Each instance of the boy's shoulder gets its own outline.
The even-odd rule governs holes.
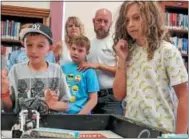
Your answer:
[[[18,63],[14,64],[12,68],[10,69],[22,69],[22,70],[26,67],[28,66],[28,62],[21,62],[23,63]]]
[[[14,75],[19,74],[21,74],[19,73],[24,74],[28,69],[27,65],[28,67],[28,62],[21,62],[23,63],[18,63],[13,65],[10,70],[9,73],[9,74],[13,75],[12,74]]]
[[[50,70],[51,69],[53,68],[54,69],[61,69],[60,65],[56,63],[48,62]]]
[[[71,63],[66,63],[61,66],[62,68],[71,67],[77,67],[77,65],[73,62],[69,62]]]
[[[96,74],[96,73],[95,69],[91,68],[87,68],[89,69],[85,70],[85,73],[88,74]]]

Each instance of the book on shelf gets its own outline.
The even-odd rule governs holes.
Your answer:
[[[1,21],[1,38],[5,40],[19,40],[19,33],[21,24],[20,22],[16,22],[13,20],[9,21],[11,20],[7,20],[5,21]]]
[[[165,24],[169,30],[170,29],[187,30],[188,32],[188,15],[185,14],[175,13],[166,12],[165,15]]]
[[[24,49],[23,47],[15,45],[14,47],[6,45],[7,46],[3,45],[1,46],[4,51],[5,51],[5,55],[4,55],[7,61],[7,65],[9,65],[11,53],[14,51],[18,51]]]
[[[172,43],[178,48],[178,50],[184,55],[188,55],[188,39],[186,38],[179,38],[176,36],[172,37],[171,38]]]

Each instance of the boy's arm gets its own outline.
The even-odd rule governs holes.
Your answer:
[[[59,101],[58,101],[48,104],[50,110],[51,109],[57,111],[67,111],[68,109],[68,103]]]
[[[6,111],[10,111],[12,107],[13,106],[12,101],[10,97],[10,96],[9,81],[7,75],[8,74],[7,70],[3,69],[1,72],[2,85],[1,83],[2,87],[1,98],[2,99],[3,107]]]
[[[78,114],[89,114],[94,107],[96,106],[97,102],[97,92],[91,92],[93,93],[89,93],[89,100],[88,101],[84,107]]]
[[[68,86],[66,81],[66,77],[63,71],[63,65],[61,70],[60,68],[60,85],[59,83],[60,89],[59,88],[60,93],[59,96],[59,100],[69,102],[69,101],[71,97],[70,90]]]
[[[50,109],[58,111],[67,111],[68,109],[68,103],[70,99],[71,95],[70,96],[70,91],[66,82],[66,78],[63,72],[60,67],[59,65],[58,70],[57,72],[61,73],[59,75],[60,81],[58,86],[59,86],[58,90],[57,90],[58,92],[56,93],[52,91],[51,92],[52,97],[48,97],[51,99],[47,101],[46,101]],[[59,91],[59,98],[56,96]]]
[[[88,93],[89,97],[87,98],[89,98],[87,103],[86,103],[84,107],[78,114],[89,114],[94,107],[96,106],[98,97],[97,96],[97,91],[99,91],[99,85],[96,73],[94,69],[88,69],[86,72],[86,89]]]
[[[3,109],[6,111],[11,111],[12,109],[12,105],[13,107],[12,101],[10,97],[10,94],[7,94],[6,97],[3,98],[2,95],[3,95],[2,93],[1,97],[3,105]],[[9,92],[8,91],[8,93],[9,93]]]

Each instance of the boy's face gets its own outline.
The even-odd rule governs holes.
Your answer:
[[[78,64],[84,61],[86,56],[87,56],[88,52],[88,49],[87,51],[85,46],[79,46],[75,44],[72,44],[71,47],[70,54],[73,61],[74,62]]]
[[[143,38],[144,36],[143,30],[144,26],[144,21],[143,21],[139,7],[137,4],[131,4],[128,8],[126,16],[126,28],[129,35],[134,39],[139,40]]]
[[[25,42],[26,52],[29,59],[32,64],[40,64],[40,63],[45,61],[45,57],[47,54],[49,50],[50,46],[50,44],[48,40],[45,36],[41,35],[37,35],[33,36],[27,36],[25,40]]]

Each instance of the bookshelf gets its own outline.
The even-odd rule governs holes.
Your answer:
[[[49,15],[50,11],[47,9],[32,8],[26,7],[15,6],[7,5],[2,5],[1,10],[1,39],[2,39],[1,43],[5,45],[7,44],[11,45],[18,44],[19,42],[18,33],[19,35],[20,28],[23,24],[30,23],[34,23],[39,22],[44,24],[49,25]],[[14,36],[14,37],[12,36],[13,34]]]
[[[4,46],[6,50],[6,54],[5,55],[8,62],[6,63],[9,63],[9,58],[11,54],[13,51],[22,49],[20,40],[19,39],[19,34],[21,26],[25,24],[32,23],[38,23],[36,22],[42,23],[48,26],[49,24],[50,16],[49,18],[50,12],[50,11],[51,10],[47,9],[34,8],[17,6],[7,5],[1,5],[1,44],[3,48]]]
[[[172,41],[179,50],[180,51],[187,69],[188,71],[188,1],[163,1],[159,2],[165,14],[165,25],[168,29],[170,33]]]

